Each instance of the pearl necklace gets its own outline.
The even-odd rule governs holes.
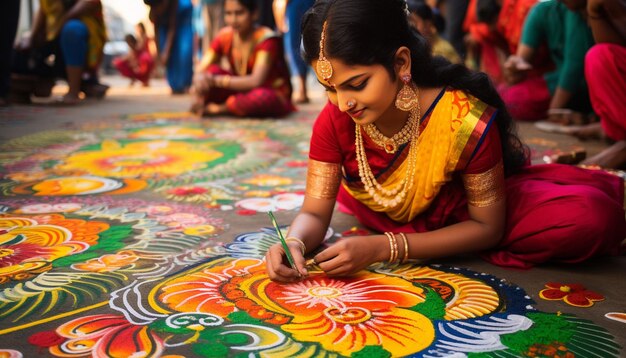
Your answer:
[[[397,206],[404,198],[413,185],[417,164],[417,142],[411,144],[407,158],[407,173],[401,182],[392,189],[386,189],[377,181],[368,162],[363,142],[361,131],[361,126],[357,124],[355,127],[356,141],[355,139],[356,154],[358,165],[359,175],[366,191],[369,193],[376,203],[386,208]],[[411,131],[407,133],[407,139],[405,143],[413,140],[417,141],[420,130],[419,128],[420,124],[421,110],[418,102],[417,108],[410,111],[409,118],[405,127],[409,127]]]
[[[414,130],[415,121],[412,121],[410,117],[401,130],[395,134],[390,138],[387,137],[379,131],[377,127],[372,123],[364,125],[363,128],[367,134],[373,141],[377,145],[384,149],[386,153],[392,154],[396,152],[400,146],[410,141]]]

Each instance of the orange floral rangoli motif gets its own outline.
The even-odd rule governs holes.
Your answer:
[[[26,217],[0,216],[0,284],[13,280],[23,280],[50,269],[50,264],[57,259],[84,251],[92,245],[97,244],[98,234],[109,228],[108,224],[96,221],[92,222],[76,219],[65,219],[64,215],[55,214],[51,215]]]

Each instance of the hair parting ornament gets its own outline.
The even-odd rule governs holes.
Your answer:
[[[333,70],[332,65],[325,56],[324,51],[324,47],[326,36],[326,31],[327,23],[325,20],[324,22],[322,30],[320,37],[319,54],[318,61],[316,67],[318,73],[324,80],[330,84],[330,81],[329,81],[333,74]]]

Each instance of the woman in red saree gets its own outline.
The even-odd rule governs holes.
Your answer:
[[[214,40],[195,71],[194,80],[195,98],[191,111],[199,115],[213,115],[223,113],[228,113],[238,116],[264,117],[273,116],[277,117],[286,115],[295,109],[291,101],[292,90],[288,68],[285,61],[281,39],[275,32],[266,27],[255,25],[254,21],[257,11],[255,0],[226,0],[224,4],[225,21],[227,26],[220,31]],[[223,57],[227,60],[229,69],[221,67]]]
[[[403,262],[408,259],[431,259],[469,252],[480,252],[482,257],[497,265],[525,268],[548,261],[576,263],[597,255],[618,254],[626,231],[623,205],[624,185],[622,179],[607,173],[560,165],[528,166],[528,151],[515,134],[512,120],[488,77],[430,55],[426,40],[409,30],[402,0],[319,0],[304,18],[303,39],[306,59],[312,64],[319,81],[326,88],[330,101],[319,116],[313,128],[305,201],[289,229],[287,243],[296,263],[296,269],[287,266],[281,245],[272,246],[266,254],[268,274],[272,280],[290,282],[307,275],[304,255],[319,246],[330,222],[336,201],[368,227],[383,234],[345,237],[313,256],[313,260],[327,275],[350,275],[378,261]]]

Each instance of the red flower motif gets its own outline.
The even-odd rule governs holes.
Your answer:
[[[305,167],[308,165],[307,161],[295,160],[293,161],[287,162],[286,165],[288,167],[293,167],[291,168],[298,167]]]
[[[129,322],[122,315],[102,314],[79,317],[63,324],[57,328],[55,333],[65,339],[56,345],[50,346],[56,338],[52,335],[48,335],[44,343],[49,346],[49,352],[55,357],[77,357],[81,356],[106,357],[161,357],[165,346],[163,340],[146,325],[135,325]]]
[[[355,226],[350,229],[343,232],[342,231],[342,235],[343,237],[350,236],[362,236],[367,235],[370,233],[367,230],[358,228]]]
[[[561,300],[561,299],[570,305],[580,307],[591,307],[595,301],[601,301],[605,299],[604,296],[592,291],[585,289],[585,287],[579,284],[564,284],[553,282],[545,283],[546,288],[540,291],[539,295],[542,299],[549,300]]]
[[[61,336],[54,331],[45,331],[43,332],[39,332],[32,335],[27,339],[29,343],[34,345],[40,347],[46,348],[61,344],[65,341],[65,338]]]
[[[200,187],[192,187],[188,188],[184,187],[178,187],[180,188],[175,188],[168,191],[169,194],[177,195],[178,196],[187,196],[203,194],[207,192],[208,190],[204,188]]]

